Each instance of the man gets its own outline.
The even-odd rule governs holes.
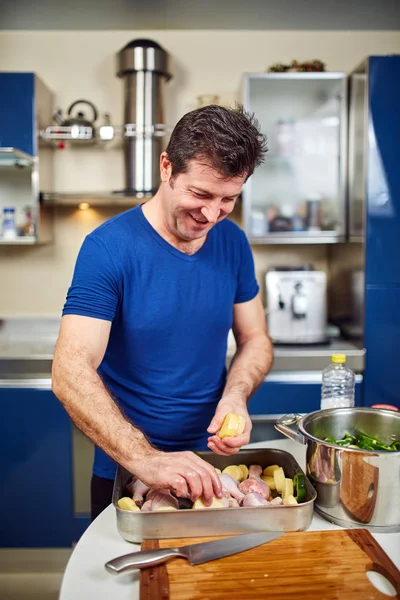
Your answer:
[[[243,232],[226,218],[232,211],[245,181],[265,156],[266,142],[253,118],[242,110],[209,106],[187,113],[175,127],[166,151],[160,157],[161,186],[151,200],[106,222],[86,237],[80,251],[65,305],[53,365],[53,390],[77,425],[96,445],[91,489],[93,519],[110,503],[117,462],[150,486],[170,487],[179,497],[202,498],[208,506],[214,495],[221,498],[221,484],[214,468],[192,451],[210,449],[223,456],[235,453],[250,440],[251,423],[246,402],[262,381],[272,363],[272,348],[268,335],[250,248]],[[228,412],[245,416],[246,426],[241,436],[222,439],[216,435]],[[238,348],[227,376],[225,365],[228,332],[232,326]]]

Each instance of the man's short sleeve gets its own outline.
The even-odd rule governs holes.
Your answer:
[[[241,244],[241,259],[238,274],[237,288],[234,303],[243,303],[251,300],[259,293],[259,286],[255,276],[254,260],[250,246],[244,233],[242,233]]]
[[[72,314],[92,317],[112,321],[115,315],[120,296],[121,284],[118,280],[116,269],[110,253],[102,241],[94,236],[87,236],[82,245],[76,262],[72,282],[68,292],[62,315]]]

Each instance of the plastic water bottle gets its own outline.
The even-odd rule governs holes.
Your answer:
[[[343,354],[333,354],[331,365],[324,369],[322,373],[322,386],[321,409],[345,407],[354,407],[355,385],[355,375],[353,371],[346,366],[346,356]]]

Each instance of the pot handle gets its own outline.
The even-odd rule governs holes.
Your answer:
[[[97,109],[93,103],[87,100],[83,99],[79,99],[72,103],[69,107],[67,111],[67,115],[71,115],[72,111],[73,108],[77,105],[81,103],[88,105],[91,109],[93,114],[92,124],[96,122],[98,118],[98,113]]]
[[[306,437],[290,428],[290,426],[298,423],[302,417],[301,415],[297,414],[286,414],[276,420],[274,427],[281,433],[287,437],[295,441],[304,445],[307,443]]]

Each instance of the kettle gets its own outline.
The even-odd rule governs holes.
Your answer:
[[[53,118],[60,126],[70,127],[76,125],[76,126],[90,128],[92,133],[92,137],[94,137],[95,131],[95,123],[98,117],[98,112],[94,104],[89,101],[81,99],[72,103],[68,108],[66,117],[64,120],[61,109],[57,110]],[[84,112],[80,111],[73,115],[72,112],[74,107],[79,104],[85,104],[90,107],[92,114],[92,120],[90,120],[86,117]]]

